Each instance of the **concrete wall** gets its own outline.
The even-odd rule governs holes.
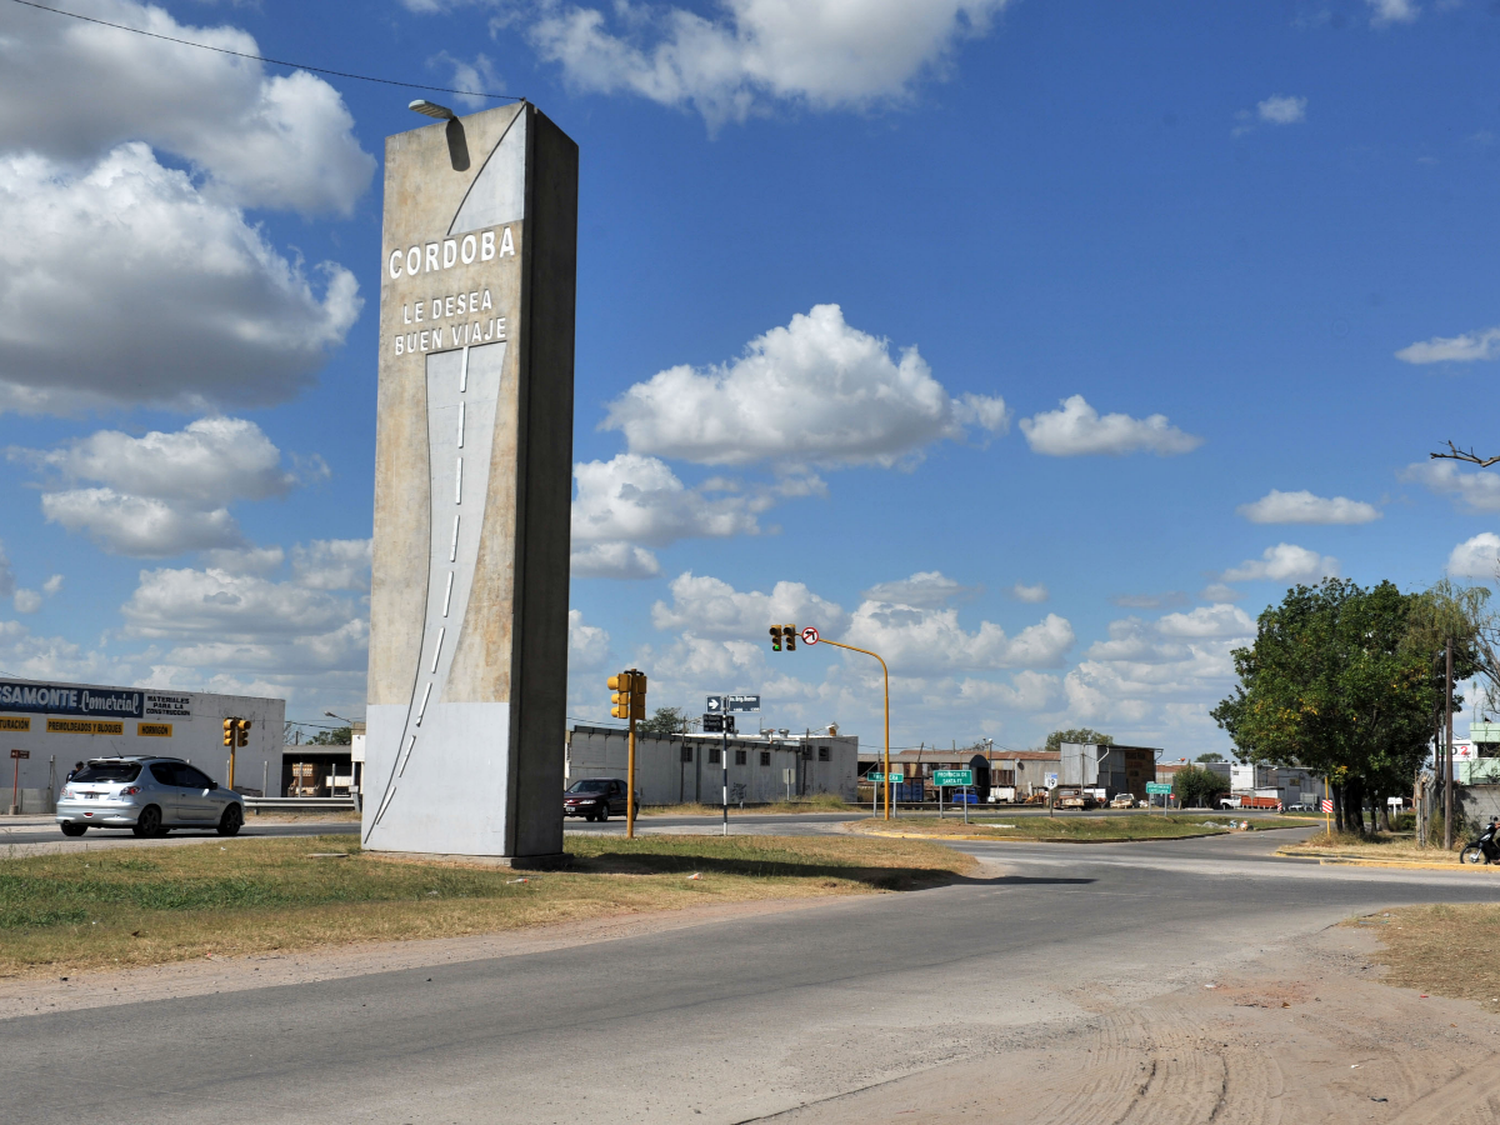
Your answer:
[[[562,851],[560,735],[565,725],[578,152],[573,142],[527,102],[401,133],[387,139],[379,355],[378,418],[363,834],[367,848],[503,856],[542,856]],[[464,792],[473,815],[452,816],[455,792]]]
[[[858,738],[850,736],[817,736],[789,739],[739,738],[731,735],[728,741],[730,790],[742,785],[744,802],[755,804],[826,793],[855,800]],[[644,804],[720,803],[724,770],[718,758],[723,739],[713,735],[637,736],[637,789]],[[570,731],[566,756],[568,782],[587,777],[626,777],[629,741],[625,730],[580,726]],[[789,787],[783,771],[794,771]],[[741,751],[746,756],[743,765],[736,760]],[[763,764],[762,755],[769,755],[769,764]]]

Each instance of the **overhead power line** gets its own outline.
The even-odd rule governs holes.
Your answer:
[[[405,88],[500,100],[526,100],[521,96],[449,88],[365,75],[243,52],[157,33],[38,3],[33,0],[11,0],[20,5],[94,24],[184,46],[273,65],[350,79]]]

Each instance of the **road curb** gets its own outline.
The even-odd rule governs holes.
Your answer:
[[[1500,870],[1486,865],[1476,865],[1429,863],[1418,861],[1383,860],[1344,855],[1323,855],[1280,848],[1274,853],[1277,857],[1316,860],[1322,865],[1343,865],[1368,866],[1405,869],[1450,871],[1457,870],[1477,871]]]
[[[895,838],[938,841],[967,840],[1029,844],[1049,843],[1087,845],[1097,844],[1144,843],[1190,839],[1204,839],[1232,835],[1250,835],[1249,831],[1234,833],[1229,831],[1166,836],[1138,837],[1117,837],[1086,839],[1062,837],[1033,837],[988,835],[936,835],[883,832],[848,829],[849,834]]]

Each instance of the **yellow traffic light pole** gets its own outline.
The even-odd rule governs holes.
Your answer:
[[[644,717],[647,676],[636,669],[630,669],[610,678],[606,683],[613,694],[611,716],[628,719],[627,806],[627,838],[633,838],[636,807],[635,793],[636,777],[636,720]]]
[[[231,750],[228,766],[227,788],[234,791],[236,748],[245,748],[248,744],[248,732],[252,725],[250,720],[231,716],[223,721],[223,744]]]
[[[877,659],[882,667],[884,678],[884,788],[885,804],[884,819],[891,820],[891,779],[889,727],[889,673],[885,660],[875,652],[831,640],[818,636],[816,644],[829,644],[840,648],[865,654]]]

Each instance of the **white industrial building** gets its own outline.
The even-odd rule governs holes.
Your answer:
[[[151,754],[181,758],[192,762],[222,784],[229,785],[229,749],[223,745],[223,720],[232,717],[250,720],[246,747],[235,749],[234,788],[257,793],[279,786],[286,701],[278,699],[162,689],[0,679],[0,767],[5,769],[3,806],[18,805],[21,812],[50,812],[69,771],[78,762],[105,756]]]
[[[696,734],[638,735],[636,785],[643,804],[721,803],[724,782],[723,755],[727,748],[729,762],[728,781],[733,803],[758,804],[828,793],[854,801],[857,787],[858,737],[830,734],[766,736]],[[569,732],[565,760],[565,783],[589,777],[627,777],[628,733],[622,729],[579,725]]]

